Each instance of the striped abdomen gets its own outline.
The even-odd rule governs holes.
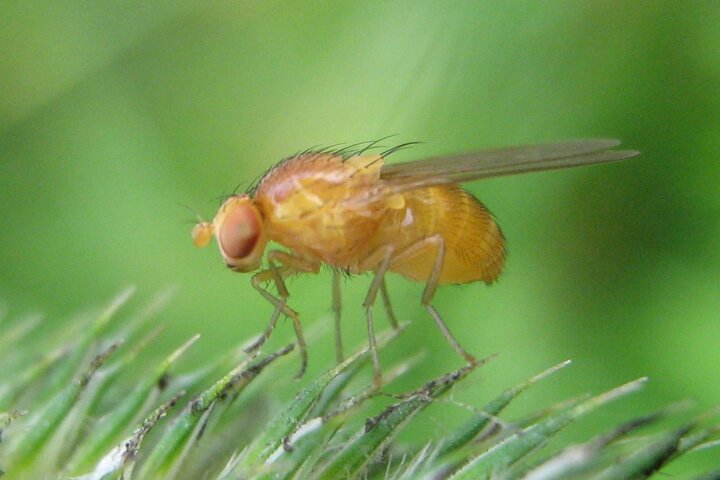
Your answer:
[[[436,235],[442,236],[445,247],[445,256],[439,284],[453,284],[480,281],[490,283],[497,279],[503,268],[505,256],[505,244],[503,235],[491,214],[475,197],[455,184],[414,190],[403,193],[405,204],[403,208],[388,210],[371,242],[375,248],[391,242],[395,246],[395,253],[389,269],[417,281],[427,281],[431,272],[437,255],[437,247],[431,243],[417,243]]]

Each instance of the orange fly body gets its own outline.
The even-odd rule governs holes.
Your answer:
[[[458,184],[469,180],[623,160],[639,154],[633,150],[614,150],[620,143],[616,140],[598,139],[499,149],[392,164],[385,164],[388,155],[405,145],[374,155],[366,153],[376,142],[334,151],[306,151],[285,159],[268,171],[248,193],[231,196],[223,203],[212,222],[199,222],[191,234],[197,247],[206,245],[214,234],[226,266],[238,272],[257,271],[250,282],[275,308],[266,329],[249,350],[259,348],[269,336],[281,314],[287,315],[293,322],[301,355],[300,377],[305,371],[307,355],[299,317],[287,304],[288,292],[283,279],[301,273],[318,273],[323,263],[334,267],[333,303],[337,360],[343,359],[340,331],[340,275],[342,271],[354,274],[373,272],[374,277],[364,302],[376,385],[382,382],[373,326],[373,306],[379,292],[393,328],[398,327],[387,296],[384,280],[385,272],[395,272],[415,281],[426,282],[421,302],[453,348],[469,363],[477,361],[458,342],[431,303],[436,287],[443,284],[459,284],[480,281],[491,283],[500,275],[505,261],[505,241],[500,229],[486,207]],[[261,261],[269,240],[288,248],[267,251],[267,268],[261,269]],[[266,287],[268,281],[275,284],[278,294],[271,294]]]

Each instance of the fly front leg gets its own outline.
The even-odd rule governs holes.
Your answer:
[[[295,378],[300,378],[304,374],[307,364],[307,350],[298,314],[287,306],[287,299],[289,295],[285,284],[284,279],[295,274],[303,272],[315,273],[319,272],[319,264],[278,250],[273,250],[268,253],[269,268],[259,272],[253,276],[251,282],[254,288],[267,300],[276,307],[266,328],[258,339],[246,351],[252,351],[262,346],[272,332],[280,315],[284,313],[292,320],[301,357],[301,368]],[[264,285],[270,281],[274,283],[278,292],[277,296],[270,293]]]
[[[378,249],[365,259],[359,266],[360,272],[375,268],[375,274],[363,304],[366,312],[366,316],[368,333],[369,347],[374,369],[374,382],[377,387],[382,386],[382,376],[377,349],[377,344],[374,332],[373,307],[377,296],[378,291],[383,289],[384,281],[384,275],[388,269],[394,252],[393,246],[389,245]]]

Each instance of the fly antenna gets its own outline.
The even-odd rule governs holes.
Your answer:
[[[193,208],[185,204],[178,202],[177,203],[178,205],[188,210],[195,215],[195,217],[198,223],[200,223],[205,222],[204,218]]]
[[[181,206],[191,211],[196,216],[197,222],[191,232],[191,236],[196,247],[203,247],[207,245],[212,237],[213,233],[213,224],[204,220],[202,216],[193,208],[181,203],[177,203]]]

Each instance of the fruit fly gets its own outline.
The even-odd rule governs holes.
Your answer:
[[[340,275],[374,273],[364,304],[375,384],[382,382],[374,331],[373,308],[379,293],[382,297],[391,325],[398,328],[387,293],[384,277],[387,272],[399,273],[411,280],[425,283],[421,303],[451,346],[467,363],[474,364],[476,359],[463,348],[431,303],[438,285],[496,281],[503,268],[506,254],[504,236],[488,209],[459,185],[463,182],[485,178],[624,160],[637,155],[635,150],[615,150],[620,141],[597,139],[489,150],[393,164],[386,163],[388,156],[407,144],[376,154],[368,153],[377,141],[336,150],[307,150],[283,160],[266,172],[247,193],[233,195],[226,199],[211,222],[200,222],[192,230],[195,246],[206,246],[214,234],[226,266],[237,272],[256,272],[251,279],[252,286],[275,307],[266,329],[248,350],[258,349],[271,333],[280,315],[284,314],[292,320],[301,356],[300,378],[306,369],[307,351],[298,314],[287,305],[288,293],[285,283],[287,277],[303,273],[318,273],[323,263],[333,268],[333,301],[337,361],[343,359],[340,329]],[[288,250],[269,249],[266,256],[267,267],[261,269],[261,260],[269,240],[281,245]],[[277,296],[267,289],[268,283],[275,283]]]

